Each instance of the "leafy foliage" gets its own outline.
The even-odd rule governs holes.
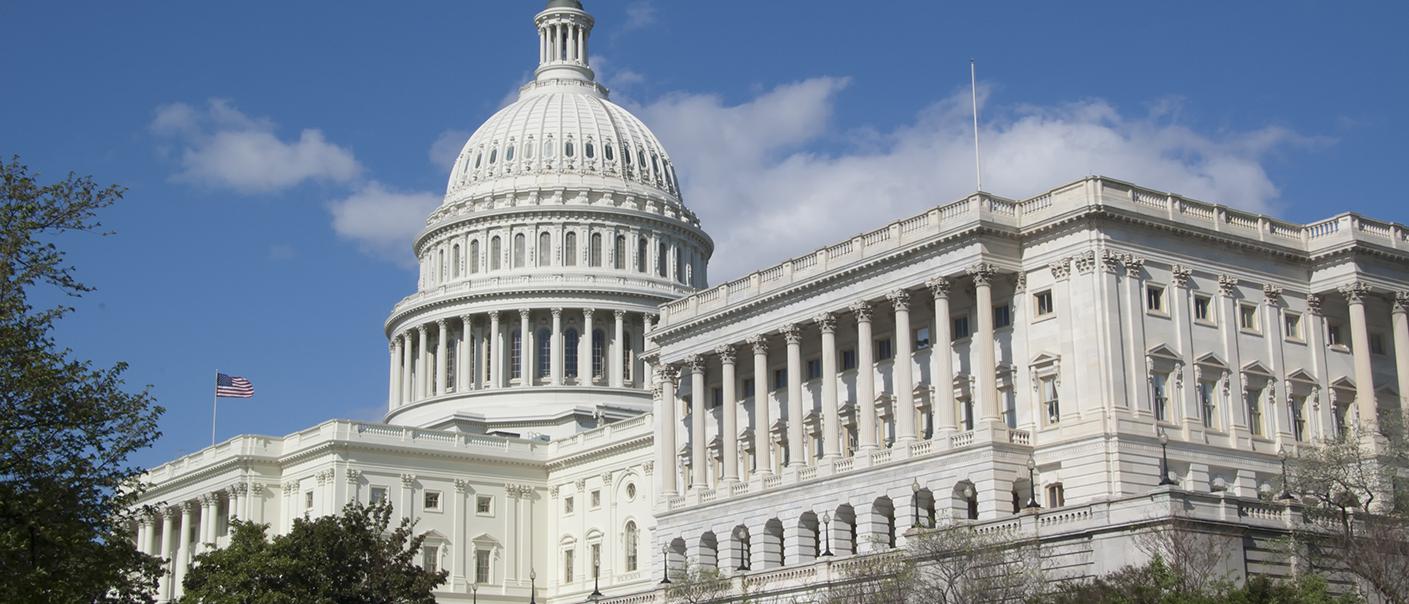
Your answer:
[[[238,521],[234,522],[229,547],[200,554],[184,581],[185,601],[209,604],[288,604],[308,602],[331,602],[351,604],[432,604],[435,600],[432,591],[446,580],[448,572],[423,569],[416,563],[426,537],[414,534],[412,522],[404,517],[396,528],[391,528],[392,506],[384,502],[367,505],[355,502],[348,504],[338,516],[296,519],[290,533],[266,539],[267,525]]]
[[[88,601],[149,602],[160,570],[159,560],[139,553],[131,539],[131,525],[142,511],[132,509],[141,487],[131,482],[142,471],[128,463],[128,456],[158,438],[157,419],[162,412],[148,391],[130,393],[123,390],[125,363],[98,369],[58,346],[51,335],[56,322],[73,309],[64,306],[37,310],[29,298],[36,286],[51,287],[70,296],[80,296],[93,290],[79,281],[55,240],[59,235],[97,231],[96,212],[122,199],[122,188],[98,186],[91,178],[70,175],[57,183],[41,184],[17,158],[0,161],[0,334],[0,594],[11,601],[74,602]]]
[[[1045,604],[1342,604],[1349,604],[1360,601],[1352,597],[1331,595],[1324,579],[1314,575],[1303,575],[1292,581],[1275,581],[1264,576],[1253,576],[1242,586],[1225,581],[1212,581],[1192,590],[1190,578],[1157,557],[1147,565],[1127,568],[1094,580],[1060,584],[1051,594],[1035,598],[1031,602]]]

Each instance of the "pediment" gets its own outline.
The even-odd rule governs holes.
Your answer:
[[[1171,348],[1164,344],[1158,344],[1147,351],[1147,356],[1171,361],[1180,361],[1182,357],[1179,352]]]

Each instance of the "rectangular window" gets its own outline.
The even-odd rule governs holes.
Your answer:
[[[1239,327],[1242,329],[1256,332],[1260,331],[1258,320],[1257,306],[1253,304],[1248,304],[1244,303],[1239,305]]]
[[[807,380],[811,380],[820,378],[822,374],[820,359],[808,359],[805,364]]]
[[[1203,427],[1207,429],[1216,429],[1215,387],[1214,382],[1199,382],[1198,393],[1201,406]]]
[[[743,380],[743,397],[750,397],[754,396],[755,389],[754,380],[751,378],[747,378]]]
[[[1163,374],[1154,374],[1152,377],[1152,390],[1154,414],[1158,421],[1167,421],[1167,397],[1166,393],[1167,379],[1167,375]]]
[[[563,579],[564,583],[571,583],[574,579],[574,550],[569,549],[563,552]]]
[[[487,495],[480,495],[476,497],[476,513],[480,515],[491,515],[493,512],[492,504],[493,498]]]
[[[594,490],[590,494],[590,498],[591,506],[594,510],[601,507],[601,490]]]
[[[1213,323],[1212,315],[1210,311],[1211,303],[1211,297],[1203,295],[1196,295],[1194,298],[1194,317],[1198,321]]]
[[[304,495],[305,509],[308,510],[312,510],[314,506],[314,493],[311,491],[306,491]]]
[[[1165,291],[1163,287],[1155,286],[1148,286],[1146,289],[1146,307],[1148,311],[1161,313],[1165,312],[1164,301],[1164,297]]]
[[[721,388],[715,387],[711,389],[711,408],[723,406],[723,393]]]
[[[1011,325],[1011,306],[1005,304],[993,308],[993,321],[995,329],[1007,327]]]
[[[1040,317],[1050,315],[1054,313],[1053,298],[1051,290],[1045,290],[1034,294],[1034,300],[1035,316]]]
[[[1304,397],[1300,398],[1293,396],[1290,402],[1290,410],[1292,417],[1292,423],[1294,430],[1294,437],[1297,442],[1303,442],[1305,435],[1305,416],[1303,406],[1305,401]]]
[[[962,316],[952,319],[952,337],[956,340],[964,339],[970,337],[970,330],[968,316]]]
[[[438,572],[438,554],[439,547],[435,545],[426,545],[422,547],[422,554],[421,567],[428,572]]]
[[[842,371],[857,369],[857,352],[853,349],[842,351]]]
[[[890,360],[893,356],[892,343],[890,339],[886,338],[875,341],[876,359],[879,361]]]
[[[1334,321],[1329,321],[1327,326],[1328,342],[1329,346],[1340,346],[1345,347],[1349,345],[1349,340],[1346,336],[1344,328],[1341,323]]]
[[[425,491],[423,494],[423,505],[425,511],[441,511],[441,493],[437,491]]]
[[[570,514],[574,513],[574,496],[565,496],[563,502],[563,514]]]
[[[914,343],[914,350],[922,350],[927,349],[930,345],[930,331],[928,327],[923,327],[915,330]]]
[[[1292,339],[1299,340],[1303,339],[1301,316],[1296,313],[1288,312],[1284,314],[1284,321],[1285,337]]]
[[[1381,334],[1376,333],[1374,334],[1370,334],[1370,347],[1372,354],[1381,355],[1385,354],[1384,340]]]
[[[1060,411],[1058,387],[1055,376],[1047,377],[1041,379],[1041,388],[1043,404],[1047,417],[1047,424],[1052,425],[1060,423]]]
[[[385,502],[387,498],[387,489],[384,487],[377,487],[375,486],[370,488],[369,497],[369,503],[375,504]]]
[[[773,388],[776,390],[786,389],[787,385],[787,381],[786,368],[779,368],[774,371]]]
[[[1064,489],[1062,484],[1059,483],[1046,486],[1047,502],[1048,508],[1056,508],[1065,506],[1064,497]]]
[[[1262,414],[1260,406],[1260,389],[1248,388],[1244,393],[1248,414],[1250,432],[1252,436],[1263,436],[1262,421]]]
[[[491,560],[491,550],[477,549],[475,553],[475,582],[479,584],[487,584],[492,582],[490,562]]]

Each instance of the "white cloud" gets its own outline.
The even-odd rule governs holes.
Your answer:
[[[441,196],[427,192],[391,190],[376,182],[369,182],[345,198],[329,203],[329,210],[333,219],[333,228],[338,235],[356,242],[364,252],[406,265],[414,265],[411,247],[412,240],[425,226],[427,217],[441,203]]]
[[[179,148],[180,171],[173,177],[177,180],[206,186],[226,188],[245,193],[266,193],[279,191],[310,181],[346,183],[356,180],[363,169],[350,150],[327,141],[320,130],[304,129],[295,140],[282,140],[276,135],[274,122],[266,119],[247,116],[225,100],[211,99],[204,111],[181,102],[158,107],[150,127],[155,134],[173,141]]]
[[[445,170],[447,174],[453,166],[456,159],[473,132],[457,129],[448,129],[439,134],[428,150],[428,156],[432,164]]]
[[[653,2],[649,0],[637,0],[629,4],[626,8],[626,22],[622,25],[622,30],[626,31],[648,27],[656,22],[656,8]]]
[[[848,83],[844,78],[816,78],[775,88],[741,104],[729,104],[712,95],[673,94],[636,108],[665,144],[679,167],[687,204],[698,213],[717,246],[711,265],[712,282],[721,282],[968,194],[974,187],[972,134],[967,90],[932,104],[908,123],[887,132],[834,130],[831,123],[836,99]],[[1178,105],[1161,99],[1147,116],[1128,117],[1101,99],[1050,106],[983,107],[984,189],[1009,197],[1024,197],[1094,173],[1253,210],[1267,210],[1279,195],[1262,164],[1271,152],[1309,140],[1285,129],[1270,127],[1244,132],[1200,133],[1170,120]],[[817,150],[828,145],[841,149],[825,152]]]

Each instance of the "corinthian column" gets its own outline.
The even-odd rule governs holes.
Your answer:
[[[1403,426],[1409,427],[1409,292],[1396,292],[1394,296],[1392,314],[1392,327],[1400,409]]]
[[[836,319],[831,313],[822,313],[815,318],[821,332],[822,342],[822,356],[821,363],[822,381],[821,385],[823,420],[822,439],[824,459],[833,460],[841,458],[840,439],[840,426],[836,372],[836,346],[835,339]]]
[[[624,319],[625,311],[617,309],[614,313],[614,335],[611,361],[608,365],[611,372],[610,387],[621,388],[624,384],[624,366],[626,362],[625,351],[626,342],[624,338]]]
[[[753,351],[754,390],[753,394],[754,418],[754,446],[756,465],[756,473],[763,475],[772,475],[771,425],[769,392],[770,390],[767,369],[768,346],[766,336],[761,334],[748,339]]]
[[[935,437],[956,431],[958,426],[956,416],[957,404],[954,397],[954,371],[951,351],[952,331],[949,303],[950,282],[946,278],[938,277],[926,282],[933,297],[934,309],[931,350],[932,369],[931,378],[933,392],[932,405],[935,421]]]
[[[708,487],[708,469],[706,453],[707,449],[705,439],[706,426],[705,417],[707,410],[705,388],[706,361],[702,355],[693,355],[685,359],[691,370],[691,390],[692,394],[691,443],[692,488],[701,489]]]
[[[1370,294],[1370,289],[1367,283],[1356,281],[1341,287],[1340,291],[1348,302],[1352,334],[1351,339],[1352,351],[1356,380],[1356,403],[1360,418],[1360,426],[1367,434],[1375,434],[1378,430],[1377,407],[1369,341],[1369,336],[1365,306]]]
[[[660,474],[661,491],[665,497],[678,495],[677,481],[678,451],[676,443],[677,428],[676,373],[674,367],[662,366],[656,370],[652,391],[659,420],[656,432],[660,448]]]
[[[435,395],[442,395],[446,393],[447,383],[447,373],[448,325],[447,321],[442,319],[437,321],[438,330],[435,375]]]
[[[738,481],[738,454],[737,403],[735,381],[735,348],[731,345],[722,345],[716,349],[722,365],[721,381],[722,391],[721,427],[722,461],[722,480],[727,483]]]
[[[996,360],[994,354],[994,335],[991,281],[996,272],[993,266],[986,263],[979,263],[970,268],[968,272],[973,278],[976,289],[976,316],[977,330],[972,339],[976,356],[974,363],[978,379],[981,415],[981,421],[986,422],[998,423],[1001,419],[996,383]]]
[[[787,436],[788,466],[806,465],[809,457],[804,446],[804,437],[802,389],[801,381],[802,375],[800,346],[801,338],[800,328],[795,324],[787,324],[780,330],[787,343],[787,363],[786,376],[788,383],[788,413]]]
[[[492,388],[502,388],[505,383],[504,379],[505,367],[503,352],[503,342],[499,310],[489,311],[490,323],[490,332],[489,336],[491,351],[486,363],[486,369],[489,373],[489,380]]]
[[[399,335],[394,335],[389,343],[390,355],[389,386],[389,395],[388,404],[389,410],[394,409],[400,404],[401,356],[401,344]]]
[[[472,320],[470,315],[461,315],[462,329],[460,352],[457,356],[457,391],[462,392],[469,391],[474,383],[473,374],[473,364],[474,346]]]
[[[561,324],[562,308],[550,308],[552,319],[552,331],[550,337],[550,383],[555,386],[562,385],[563,361],[563,348]]]
[[[902,445],[916,440],[915,411],[913,396],[912,357],[912,340],[909,317],[909,292],[903,289],[897,289],[887,296],[893,307],[895,314],[895,332],[896,352],[893,361],[893,412],[895,421],[896,445]]]
[[[873,338],[872,331],[872,309],[869,303],[859,300],[848,307],[854,314],[857,325],[857,378],[856,382],[858,427],[858,451],[863,454],[878,448],[877,437],[875,399]]]
[[[159,582],[159,592],[162,598],[168,600],[173,599],[174,592],[173,583],[176,565],[173,552],[173,541],[176,537],[177,507],[171,506],[162,511],[163,526],[161,530],[160,541],[160,556],[163,560],[164,569]]]
[[[526,309],[520,309],[520,347],[519,354],[521,387],[531,387],[533,383],[534,369],[534,363],[533,344],[531,339],[530,318],[530,311]]]
[[[409,330],[401,334],[400,339],[401,365],[398,378],[399,382],[398,386],[400,393],[399,404],[406,404],[414,401],[414,360],[413,351],[414,347]]]
[[[415,375],[416,400],[420,400],[429,396],[428,392],[430,383],[429,377],[431,373],[429,366],[428,340],[426,327],[422,325],[417,327],[418,337],[418,365]]]
[[[583,332],[579,340],[578,363],[578,385],[593,385],[593,366],[592,359],[594,344],[593,309],[583,309]]]

